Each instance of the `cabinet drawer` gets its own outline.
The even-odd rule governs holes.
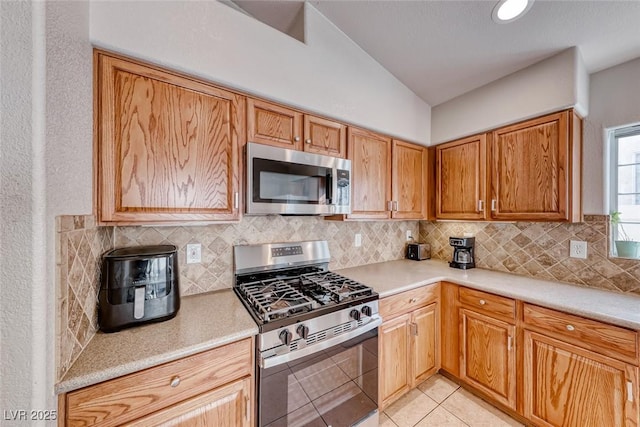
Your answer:
[[[252,339],[247,339],[138,372],[69,393],[66,398],[68,426],[115,426],[130,421],[219,386],[252,373]]]
[[[379,303],[379,312],[383,319],[410,312],[431,302],[437,299],[439,294],[439,283],[425,286],[398,294],[381,299]]]
[[[463,287],[461,287],[459,291],[459,297],[461,305],[494,316],[499,316],[511,320],[515,320],[515,300],[508,298],[480,291]]]
[[[524,320],[525,324],[547,332],[580,346],[588,348],[596,352],[632,362],[637,364],[637,333],[631,330],[580,317],[533,305],[524,304]]]

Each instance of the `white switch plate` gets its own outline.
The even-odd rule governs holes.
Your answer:
[[[187,257],[186,262],[187,264],[200,263],[201,261],[201,244],[197,243],[195,244],[187,244],[186,253],[187,251]]]
[[[583,259],[587,259],[587,241],[578,241],[570,240],[570,257],[575,258]]]
[[[362,236],[360,233],[356,233],[355,235],[355,239],[354,243],[355,247],[361,247],[362,245]]]
[[[406,230],[406,240],[408,241],[413,240],[412,233],[412,231],[410,230]]]

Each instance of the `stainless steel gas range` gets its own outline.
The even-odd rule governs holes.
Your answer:
[[[378,295],[369,287],[327,270],[330,257],[327,241],[308,241],[304,242],[234,246],[235,282],[234,289],[258,325],[260,332],[256,341],[256,385],[258,405],[257,418],[259,426],[377,426],[378,342],[378,326],[382,323],[378,311]]]

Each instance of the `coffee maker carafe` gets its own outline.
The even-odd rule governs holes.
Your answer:
[[[449,237],[449,243],[454,249],[452,261],[448,264],[453,268],[466,269],[475,268],[474,250],[475,242],[475,237]]]

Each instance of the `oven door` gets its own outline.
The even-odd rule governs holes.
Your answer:
[[[378,391],[378,327],[339,344],[292,361],[285,362],[268,368],[258,368],[258,423],[259,427],[292,426],[344,427],[357,425],[361,427],[378,425],[377,399]]]
[[[350,160],[343,159],[252,143],[247,143],[247,196],[246,200],[247,214],[295,214],[326,215],[342,213],[350,213]]]

